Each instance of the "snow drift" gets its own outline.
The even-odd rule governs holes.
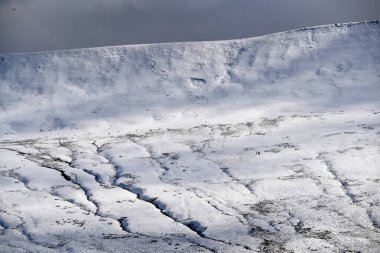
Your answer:
[[[180,123],[189,119],[200,122],[234,110],[260,107],[270,111],[335,110],[342,108],[371,108],[379,106],[380,88],[380,24],[376,22],[367,22],[331,25],[303,29],[247,39],[224,41],[121,46],[45,52],[0,55],[0,128],[2,133],[87,127],[118,122],[131,125],[137,122],[153,123],[169,121]]]

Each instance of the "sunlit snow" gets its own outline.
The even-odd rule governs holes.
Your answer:
[[[242,40],[109,47],[21,54],[1,54],[0,61],[0,252],[359,252],[380,252],[380,24],[376,21],[309,28]]]

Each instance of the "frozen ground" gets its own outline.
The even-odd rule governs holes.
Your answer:
[[[256,38],[230,41],[111,47],[25,54],[0,55],[0,199],[0,252],[380,252],[380,23],[364,22],[303,29]]]

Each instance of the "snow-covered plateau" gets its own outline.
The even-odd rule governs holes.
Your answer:
[[[378,21],[314,27],[240,40],[139,45],[0,55],[0,252],[292,252],[380,252],[380,25]]]

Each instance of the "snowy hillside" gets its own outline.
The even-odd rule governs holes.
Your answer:
[[[362,22],[309,28],[240,40],[108,47],[22,54],[4,54],[0,56],[0,252],[316,252],[380,252],[380,22]]]
[[[3,133],[83,127],[111,124],[115,121],[125,124],[165,122],[178,123],[188,120],[202,122],[220,111],[235,114],[237,110],[259,106],[270,111],[300,110],[302,107],[305,111],[343,108],[347,107],[358,108],[376,106],[380,95],[379,83],[380,33],[379,22],[327,26],[275,34],[256,38],[232,41],[125,46],[23,54],[0,55],[0,84],[1,128]]]

